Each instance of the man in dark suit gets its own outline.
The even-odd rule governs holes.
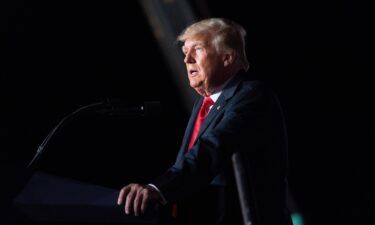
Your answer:
[[[126,214],[141,215],[151,201],[158,201],[163,204],[177,202],[177,217],[179,222],[183,224],[242,224],[240,207],[232,168],[231,157],[234,152],[240,152],[247,157],[249,164],[248,171],[252,181],[252,193],[257,220],[260,225],[290,224],[290,218],[286,211],[285,197],[286,191],[286,180],[287,144],[285,128],[282,113],[277,100],[273,93],[261,82],[252,80],[250,76],[244,73],[249,67],[245,52],[245,31],[240,25],[225,19],[212,18],[200,21],[188,27],[178,38],[183,44],[182,50],[184,54],[190,86],[202,96],[195,103],[176,162],[166,173],[155,179],[149,185],[133,184],[128,185],[121,190],[118,200],[118,204],[124,204]]]

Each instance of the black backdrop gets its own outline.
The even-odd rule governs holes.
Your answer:
[[[1,100],[0,129],[0,154],[2,182],[1,197],[3,212],[9,210],[9,202],[22,186],[25,175],[25,167],[48,132],[62,117],[81,106],[107,98],[119,98],[131,105],[153,100],[162,101],[163,114],[155,118],[139,118],[109,117],[94,115],[80,117],[68,125],[51,143],[40,164],[40,169],[57,174],[117,188],[127,182],[136,181],[144,182],[162,171],[174,160],[189,113],[184,111],[182,100],[141,9],[137,1],[114,2],[40,1],[36,2],[15,0],[0,2],[1,58],[0,96]],[[375,196],[372,181],[374,169],[371,154],[375,148],[374,109],[372,100],[375,96],[373,88],[373,17],[370,6],[353,0],[341,1],[242,1],[220,2],[208,0],[205,4],[212,16],[230,18],[242,24],[248,31],[248,55],[252,65],[252,71],[271,84],[279,95],[285,112],[288,126],[290,150],[290,188],[299,209],[309,224],[374,224]]]

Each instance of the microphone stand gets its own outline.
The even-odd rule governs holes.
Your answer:
[[[37,151],[33,158],[28,165],[28,168],[30,168],[34,169],[37,161],[38,161],[41,155],[45,150],[48,143],[57,131],[59,131],[66,123],[66,122],[71,120],[76,117],[81,113],[87,111],[88,111],[96,107],[100,106],[104,104],[104,102],[98,102],[96,103],[90,104],[79,108],[73,112],[64,117],[49,133],[45,139],[43,141],[38,147]]]
[[[51,130],[47,136],[39,146],[36,153],[33,158],[28,165],[28,168],[34,169],[37,161],[38,161],[41,155],[45,150],[48,143],[57,131],[58,131],[65,125],[67,121],[69,121],[73,119],[83,112],[87,112],[96,109],[95,112],[100,113],[107,114],[111,116],[117,116],[121,115],[134,116],[144,115],[153,116],[158,115],[161,111],[160,102],[154,101],[150,102],[146,102],[142,105],[137,107],[127,107],[123,105],[120,101],[115,101],[108,99],[104,101],[95,103],[84,106],[79,108],[66,116]]]
[[[250,172],[248,171],[245,163],[247,162],[245,153],[235,152],[232,156],[232,161],[238,194],[239,199],[244,223],[244,225],[261,225],[261,221],[257,214],[256,200],[254,192],[252,185],[253,185]]]

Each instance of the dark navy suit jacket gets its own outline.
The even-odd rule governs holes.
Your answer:
[[[203,101],[202,97],[196,101],[175,163],[166,173],[154,180],[153,184],[157,186],[168,202],[178,202],[178,216],[183,223],[230,224],[243,224],[231,160],[233,152],[242,152],[248,159],[248,171],[251,176],[252,184],[251,188],[255,196],[257,216],[262,225],[290,224],[290,220],[285,208],[287,161],[287,140],[283,116],[278,100],[271,90],[261,82],[252,80],[250,76],[244,73],[239,73],[224,88],[220,96],[211,109],[199,133],[191,150],[187,154],[187,148],[198,111]]]

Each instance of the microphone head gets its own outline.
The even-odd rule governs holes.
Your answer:
[[[131,106],[127,104],[123,101],[110,99],[107,99],[104,103],[102,109],[96,111],[96,112],[109,115],[112,116],[149,116],[153,117],[161,115],[162,109],[161,105],[159,101],[147,101],[145,102],[141,105],[135,106]]]
[[[152,116],[150,117],[158,116],[160,115],[162,111],[162,107],[160,102],[158,101],[148,101],[144,102],[144,103],[142,107],[144,112],[145,117],[146,116]]]

